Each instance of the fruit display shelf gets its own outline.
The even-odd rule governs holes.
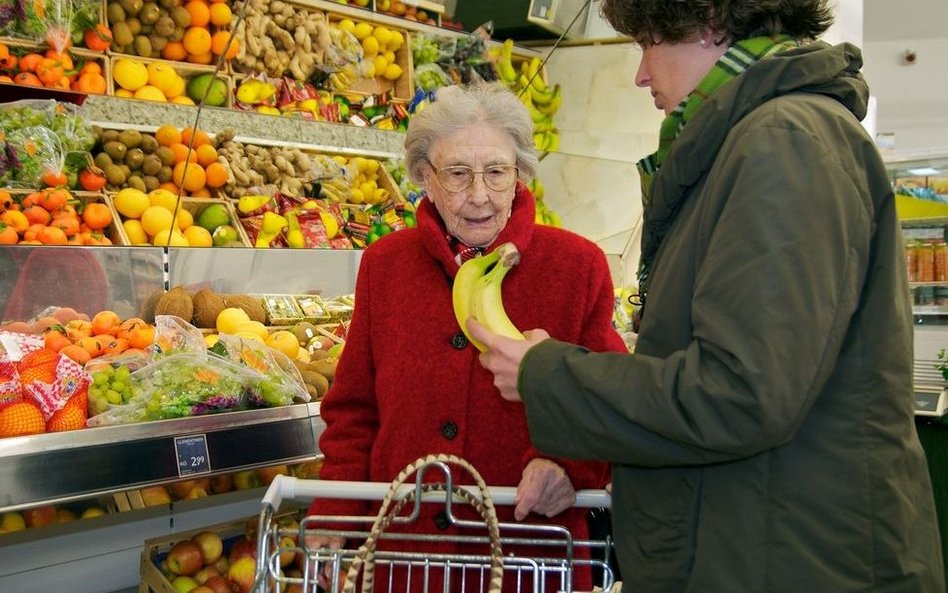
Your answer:
[[[312,460],[317,456],[317,442],[324,426],[319,414],[319,403],[310,403],[260,410],[232,412],[210,415],[5,439],[0,455],[0,512],[23,509],[45,504],[57,504],[154,484],[170,482],[189,476],[199,477],[276,464]]]

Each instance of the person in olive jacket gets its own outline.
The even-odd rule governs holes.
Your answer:
[[[491,486],[517,486],[517,507],[497,507],[500,521],[551,522],[569,527],[575,538],[586,538],[585,510],[572,507],[577,489],[604,487],[608,477],[607,463],[569,460],[542,454],[530,445],[523,404],[503,401],[492,383],[493,376],[478,363],[478,351],[462,333],[452,307],[452,281],[465,257],[513,241],[522,257],[503,282],[504,305],[513,322],[524,327],[545,326],[553,335],[597,351],[629,351],[611,324],[615,296],[605,256],[597,245],[567,230],[535,224],[535,200],[522,181],[533,177],[538,161],[533,145],[532,122],[524,105],[501,84],[439,88],[434,101],[412,117],[405,141],[407,170],[427,194],[417,207],[417,227],[394,232],[371,244],[363,253],[357,277],[354,314],[332,386],[319,409],[326,425],[318,443],[325,457],[320,479],[388,482],[416,458],[435,453],[455,454],[471,463]],[[358,501],[317,499],[310,505],[311,515],[374,515],[376,507]],[[447,538],[456,531],[443,521],[443,506],[427,509],[410,529]],[[445,540],[424,550],[452,553],[459,548]],[[310,545],[340,547],[342,539],[311,538]],[[576,587],[590,589],[588,569]],[[399,588],[404,586],[404,575],[394,575]],[[416,573],[412,584],[420,586],[423,577]],[[462,474],[456,481],[471,484]]]
[[[635,38],[644,50],[635,83],[650,90],[657,108],[665,111],[658,152],[640,162],[645,202],[639,289],[644,305],[635,354],[597,354],[537,329],[520,342],[495,335],[469,320],[471,335],[489,347],[481,358],[507,401],[524,401],[533,444],[547,454],[608,460],[613,466],[613,524],[624,585],[637,593],[944,592],[945,584],[930,478],[913,421],[913,330],[903,248],[892,189],[874,143],[861,126],[869,96],[858,48],[813,41],[832,21],[824,1],[603,0],[602,11],[616,29]]]

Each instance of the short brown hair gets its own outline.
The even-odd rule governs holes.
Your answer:
[[[733,42],[754,37],[786,34],[801,39],[815,39],[832,25],[833,18],[825,0],[601,0],[601,11],[606,20],[619,32],[634,38],[640,43],[649,43],[657,41],[679,42],[692,39],[707,28],[715,34],[718,42]]]

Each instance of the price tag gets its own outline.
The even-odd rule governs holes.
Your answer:
[[[180,437],[175,437],[175,449],[178,465],[178,473],[180,477],[207,473],[211,472],[210,462],[205,434],[200,434]]]

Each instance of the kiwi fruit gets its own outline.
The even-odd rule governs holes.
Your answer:
[[[308,343],[310,339],[319,334],[316,328],[313,324],[304,321],[298,323],[294,326],[290,330],[301,344],[304,344]]]
[[[126,178],[127,179],[131,174],[131,170],[129,166],[123,163],[118,163],[117,165],[123,172]]]
[[[114,186],[120,186],[124,184],[127,176],[120,166],[114,164],[110,164],[103,168],[107,179],[108,183]]]
[[[137,130],[129,129],[120,132],[118,136],[118,141],[124,144],[127,148],[132,149],[140,146],[142,139],[142,133]]]
[[[163,15],[154,23],[154,33],[167,39],[173,35],[176,26],[174,20],[168,15]]]
[[[301,375],[304,383],[315,387],[317,392],[317,397],[321,397],[328,391],[329,385],[328,379],[322,374],[312,370],[301,371]]]
[[[104,131],[100,126],[96,125],[92,125],[91,128],[93,135],[94,140],[96,143],[100,143]]]
[[[104,152],[111,158],[113,162],[118,162],[123,160],[128,149],[126,145],[120,141],[114,140],[116,141],[110,141],[105,144],[103,148]]]
[[[149,134],[141,134],[141,140],[139,146],[144,152],[146,154],[152,154],[157,150],[159,146],[158,142],[155,137]]]
[[[147,193],[159,188],[160,182],[156,176],[150,175],[143,176],[143,179]]]
[[[160,159],[157,155],[152,154],[144,157],[141,166],[142,171],[147,175],[152,176],[156,175],[159,172],[163,165]]]
[[[100,143],[104,144],[108,142],[118,140],[119,131],[113,129],[109,129],[102,132]]]
[[[171,181],[173,174],[173,168],[167,165],[163,165],[156,175],[160,182],[166,182]]]
[[[124,161],[124,163],[128,165],[132,171],[141,169],[145,156],[143,152],[140,148],[134,148],[127,151]]]
[[[126,47],[132,44],[134,39],[134,36],[129,26],[125,21],[115,23],[112,27],[112,31],[114,42],[120,46]]]
[[[155,154],[160,160],[163,165],[172,165],[174,161],[174,154],[173,150],[169,147],[165,146],[161,146],[155,150]]]
[[[109,23],[113,28],[113,36],[114,34],[114,28],[116,25],[125,21],[127,17],[126,12],[118,2],[109,2],[107,6],[107,18]]]
[[[125,183],[126,186],[144,192],[148,191],[146,185],[141,177],[134,174],[129,176]]]
[[[316,372],[331,380],[334,378],[336,368],[338,360],[336,359],[331,360],[327,358],[311,362],[310,367],[312,369]]]
[[[119,2],[128,15],[137,15],[143,6],[143,0],[119,0]]]
[[[171,16],[177,26],[183,29],[190,26],[191,20],[190,13],[182,6],[175,6],[171,12]]]
[[[140,35],[142,26],[139,19],[133,17],[127,19],[126,22],[132,34],[135,36]]]
[[[153,2],[145,2],[138,13],[138,17],[141,21],[143,25],[152,25],[157,22],[157,21],[161,15],[160,10],[157,4]]]
[[[169,11],[173,10],[178,4],[178,0],[158,0],[158,4]]]
[[[145,57],[150,57],[152,54],[152,46],[149,38],[143,35],[136,35],[134,42],[135,53],[140,56]]]
[[[94,158],[94,164],[101,169],[103,169],[109,165],[114,164],[111,158],[106,152],[99,152]]]
[[[167,38],[160,35],[156,33],[152,33],[148,36],[153,52],[153,54],[157,52],[160,53],[164,49],[168,42]]]

